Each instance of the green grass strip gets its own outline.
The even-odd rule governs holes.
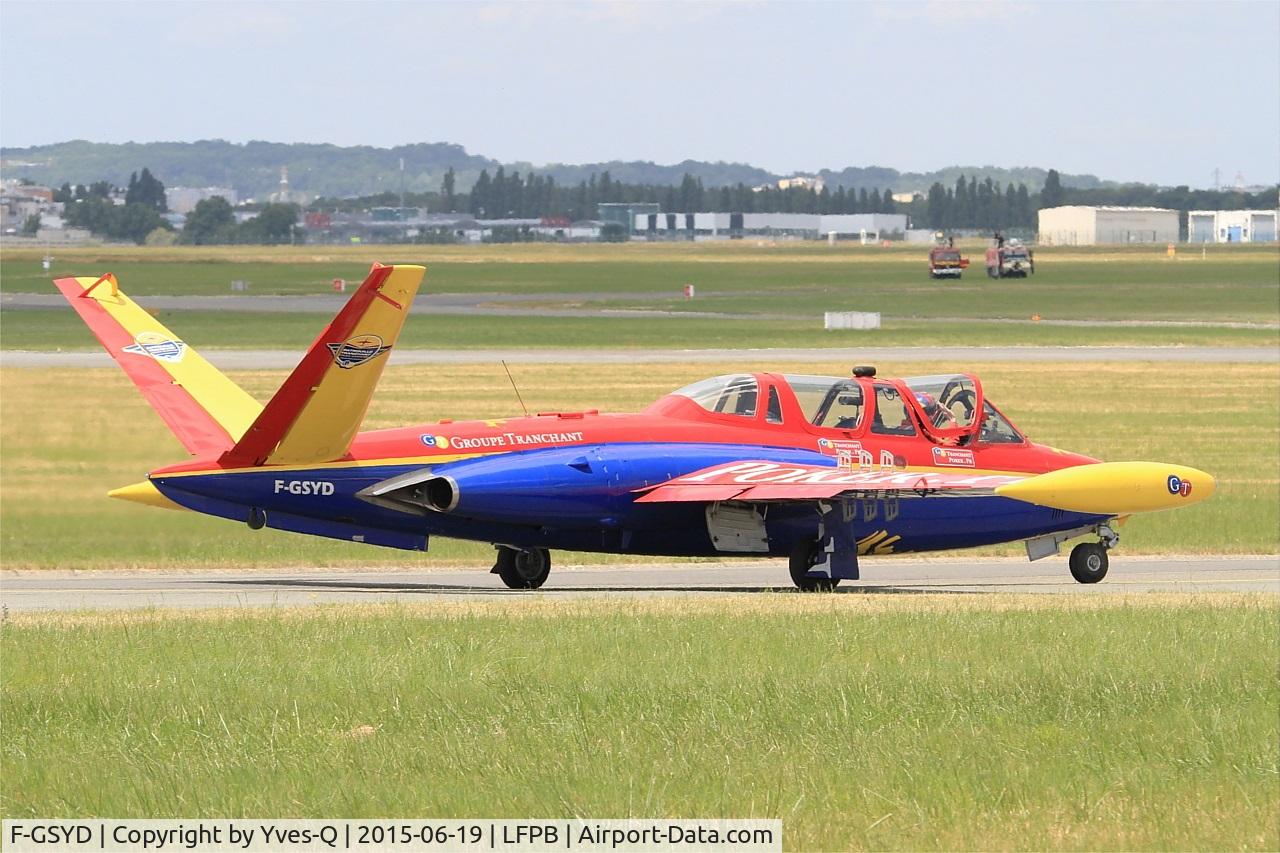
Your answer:
[[[810,596],[777,594],[717,601],[491,607],[330,609],[216,617],[16,618],[0,629],[4,663],[1,801],[4,817],[378,816],[449,817],[776,817],[784,820],[787,849],[1276,849],[1280,809],[1276,606],[1273,598],[1152,596],[1106,601],[1093,598]]]

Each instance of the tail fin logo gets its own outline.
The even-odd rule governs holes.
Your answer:
[[[327,344],[334,361],[340,368],[349,369],[363,364],[388,351],[391,347],[383,344],[383,339],[377,335],[365,334],[353,337],[341,343],[331,343]]]
[[[157,332],[140,332],[135,337],[135,344],[123,347],[123,351],[134,354],[148,356],[156,360],[171,363],[178,363],[182,361],[185,355],[187,348],[186,344],[179,340],[169,338]]]

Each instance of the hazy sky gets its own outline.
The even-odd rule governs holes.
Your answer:
[[[79,138],[109,142],[216,139],[376,145],[447,141],[498,159],[577,163],[616,159],[745,161],[780,173],[873,164],[915,171],[954,165],[1034,165],[1165,184],[1211,185],[1216,166],[1227,184],[1240,172],[1249,184],[1280,181],[1280,2],[816,2],[429,3],[425,2],[76,2],[4,0],[0,4],[0,145],[15,147]]]

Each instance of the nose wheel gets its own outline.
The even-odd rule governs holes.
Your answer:
[[[1072,549],[1069,559],[1069,566],[1071,574],[1076,581],[1083,584],[1091,584],[1099,582],[1106,576],[1109,563],[1107,549],[1102,543],[1090,543],[1079,543]]]
[[[497,574],[506,586],[513,589],[539,589],[548,577],[551,566],[551,558],[548,550],[544,548],[535,548],[524,550],[500,546],[497,551],[497,558],[491,573]]]

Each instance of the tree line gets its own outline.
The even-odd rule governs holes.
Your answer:
[[[335,199],[384,191],[439,192],[441,177],[452,166],[459,186],[469,188],[485,168],[492,179],[500,161],[467,152],[462,146],[446,143],[421,143],[384,148],[301,143],[289,144],[254,141],[241,144],[218,140],[113,144],[79,140],[51,145],[0,149],[5,160],[27,162],[28,177],[48,186],[105,179],[122,186],[131,172],[144,163],[170,185],[235,187],[241,197],[265,197],[278,186],[281,165],[288,165],[294,188]],[[746,163],[709,162],[691,159],[672,164],[616,160],[576,164],[555,163],[536,167],[524,162],[505,162],[507,175],[515,170],[553,177],[559,185],[572,187],[608,170],[614,181],[651,186],[679,186],[685,172],[702,180],[707,187],[769,185],[784,177]],[[1033,191],[1044,183],[1045,170],[1033,167],[1004,168],[955,165],[928,172],[904,172],[883,166],[850,166],[817,171],[828,187],[850,190],[895,188],[925,191],[934,181],[950,187],[961,173],[1013,184],[1024,183]],[[1063,174],[1064,183],[1078,187],[1102,186],[1096,175]]]
[[[181,231],[175,233],[173,226],[161,216],[168,211],[164,185],[144,167],[140,173],[132,173],[124,195],[124,204],[117,204],[118,189],[105,180],[86,185],[64,184],[53,193],[53,201],[64,203],[64,220],[68,226],[86,229],[96,235],[115,240],[126,240],[138,243],[177,243],[199,245],[240,243],[251,244],[292,243],[300,211],[299,205],[270,203],[261,206],[256,216],[243,222],[237,222],[232,205],[220,195],[200,201],[187,217]]]
[[[799,213],[835,214],[906,213],[913,227],[934,230],[1035,230],[1039,209],[1069,204],[1164,207],[1181,211],[1184,225],[1188,209],[1271,208],[1276,200],[1276,188],[1251,194],[1235,190],[1192,190],[1185,186],[1163,189],[1141,184],[1086,188],[1064,187],[1059,172],[1050,168],[1042,188],[1033,193],[1025,183],[1002,185],[997,181],[960,175],[951,187],[935,181],[926,195],[904,205],[894,201],[892,188],[850,190],[825,187],[754,188],[743,184],[707,188],[700,179],[687,172],[678,186],[616,182],[607,170],[571,186],[559,184],[550,174],[508,172],[500,165],[491,176],[483,169],[469,192],[459,192],[453,168],[446,171],[439,191],[404,194],[403,203],[437,212],[454,212],[486,219],[529,218],[596,219],[600,203],[654,203],[664,212]],[[106,181],[74,186],[66,183],[54,193],[54,200],[65,203],[65,222],[108,238],[137,242],[175,242],[201,245],[225,243],[272,244],[294,242],[300,209],[296,204],[263,204],[254,218],[238,223],[232,206],[220,196],[198,202],[178,234],[162,216],[167,211],[164,186],[147,168],[131,175],[122,206],[112,201],[119,191]],[[308,209],[353,211],[400,204],[400,194],[389,192],[353,199],[318,199]]]
[[[679,185],[632,184],[613,180],[608,170],[581,181],[575,186],[561,186],[550,176],[507,174],[501,165],[491,178],[485,169],[465,199],[449,192],[450,176],[446,175],[442,201],[453,210],[462,209],[479,218],[502,218],[561,217],[573,220],[596,219],[600,203],[655,203],[665,212],[690,213],[713,211],[742,213],[765,212],[802,213],[897,213],[891,189],[847,191],[842,186],[832,191],[824,186],[820,191],[805,187],[779,188],[775,186],[752,188],[743,183],[707,189],[700,180],[687,172]]]
[[[117,240],[127,240],[141,244],[154,232],[168,232],[172,227],[161,217],[167,210],[164,185],[150,173],[149,169],[143,168],[141,173],[132,172],[122,205],[117,205],[113,199],[118,191],[108,181],[100,181],[87,185],[72,185],[65,183],[53,193],[53,201],[64,203],[64,220],[68,226],[87,229],[94,234]]]
[[[220,195],[199,201],[187,217],[177,243],[190,245],[257,244],[275,245],[294,242],[300,207],[291,203],[269,203],[262,205],[255,217],[239,223],[229,202]]]
[[[615,182],[607,171],[571,186],[560,185],[550,176],[506,171],[500,166],[491,177],[485,169],[469,193],[457,193],[454,172],[446,172],[440,192],[406,194],[404,203],[437,212],[465,213],[483,219],[558,217],[573,220],[597,219],[599,203],[657,203],[663,212],[798,213],[841,214],[866,213],[907,213],[913,227],[935,230],[1036,230],[1039,209],[1067,205],[1156,206],[1185,212],[1192,209],[1274,208],[1276,189],[1251,194],[1235,190],[1192,190],[1185,186],[1165,189],[1138,184],[1110,187],[1074,188],[1063,186],[1060,173],[1050,168],[1043,186],[1035,190],[1022,183],[1005,183],[961,174],[951,187],[935,181],[927,194],[908,203],[894,202],[892,188],[850,190],[826,187],[753,188],[743,184],[710,188],[688,173],[677,187]],[[352,211],[374,206],[395,206],[401,198],[392,192],[356,199],[318,199],[311,209]]]

